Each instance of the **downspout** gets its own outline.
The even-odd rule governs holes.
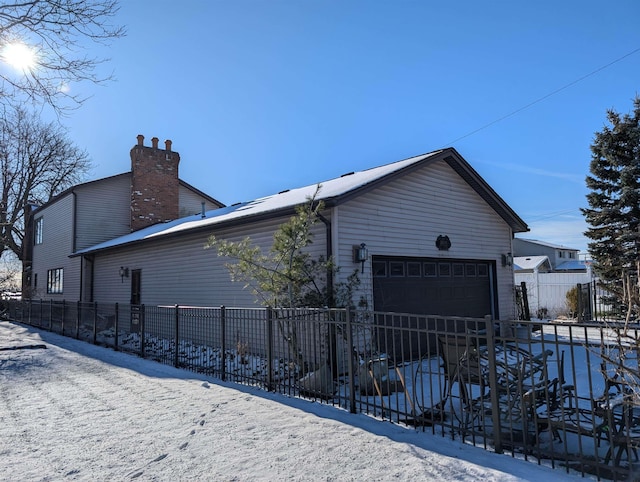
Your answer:
[[[77,231],[76,233],[77,219],[77,196],[76,192],[72,190],[73,200],[73,213],[72,236],[72,252],[75,253],[76,249],[76,237]]]
[[[73,211],[72,234],[72,253],[75,253],[76,249],[76,236],[77,214],[77,194],[73,189],[71,192],[73,196]],[[83,300],[83,273],[84,257],[80,257],[79,264],[80,264],[78,300],[81,301]]]
[[[336,380],[338,376],[338,364],[339,360],[337,350],[337,341],[336,324],[332,322],[329,326],[330,354],[327,363],[331,370],[333,380]],[[325,218],[322,214],[318,213],[317,216],[325,225],[326,229],[326,252],[327,260],[331,259],[333,253],[332,244],[332,235],[331,222]],[[330,266],[327,270],[327,280],[328,304],[330,308],[335,308],[334,291],[333,268]]]
[[[94,302],[94,267],[95,255],[89,255],[87,256],[82,256],[82,260],[87,263],[90,263],[89,280],[89,297],[88,302]]]
[[[331,222],[325,218],[322,214],[318,213],[317,215],[320,220],[325,224],[326,230],[326,254],[327,260],[330,260],[333,254],[332,243],[332,233]],[[327,284],[329,307],[333,308],[335,304],[334,295],[334,289],[333,270],[330,266],[327,270]]]

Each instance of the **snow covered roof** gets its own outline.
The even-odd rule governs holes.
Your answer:
[[[72,256],[86,254],[183,232],[237,224],[295,212],[295,207],[304,203],[314,195],[319,183],[320,189],[315,199],[323,201],[328,208],[379,184],[432,161],[443,159],[491,205],[516,232],[528,231],[528,227],[452,147],[362,171],[348,173],[336,178],[296,189],[287,190],[251,201],[240,203],[206,212],[204,218],[199,214],[148,227],[76,252]]]
[[[540,255],[542,256],[532,256],[514,257],[513,266],[515,271],[522,271],[527,270],[532,271],[535,269],[540,269],[541,267],[545,267],[549,270],[551,269],[551,265],[549,260],[547,256]]]
[[[555,271],[567,271],[586,270],[588,265],[585,261],[579,260],[571,260],[560,263],[556,266]]]
[[[547,242],[532,239],[520,238],[522,237],[517,237],[518,240],[535,244],[555,249],[567,250],[572,251],[579,251],[578,249],[572,248],[562,245],[555,244]]]

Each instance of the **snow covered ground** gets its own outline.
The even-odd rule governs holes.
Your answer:
[[[578,475],[493,453],[448,439],[305,400],[290,398],[240,385],[234,385],[44,331],[7,322],[0,322],[0,347],[45,344],[47,349],[0,350],[0,480],[22,481],[39,480],[204,480],[227,481],[262,480],[311,480],[315,481],[380,480],[496,481],[585,480]]]

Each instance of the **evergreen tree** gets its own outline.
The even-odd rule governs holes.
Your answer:
[[[627,312],[627,320],[638,310],[638,289],[640,253],[640,97],[635,97],[633,113],[622,115],[612,110],[607,110],[607,120],[610,125],[605,125],[601,131],[596,133],[591,148],[592,155],[589,174],[586,179],[586,184],[590,191],[587,196],[589,208],[581,209],[590,227],[584,234],[593,241],[588,244],[589,252],[594,262],[594,268],[602,284],[613,297],[612,301],[625,304]]]
[[[246,283],[244,288],[251,288],[253,293],[261,304],[275,309],[274,315],[281,335],[290,347],[290,353],[297,357],[298,367],[304,367],[304,361],[297,323],[289,317],[288,310],[299,308],[318,308],[353,307],[352,297],[360,282],[356,269],[344,282],[333,282],[338,272],[332,259],[321,256],[314,258],[307,249],[313,242],[313,227],[320,219],[324,203],[315,200],[322,186],[318,185],[314,195],[296,209],[296,214],[274,232],[272,247],[268,253],[263,253],[260,247],[253,244],[250,238],[235,242],[209,237],[207,248],[217,248],[217,254],[230,260],[226,265],[232,280]],[[327,365],[337,367],[336,360],[329,360],[329,356],[336,358],[336,325],[330,324],[325,342],[333,345],[331,349],[326,349]]]
[[[226,257],[232,261],[226,264],[233,281],[245,282],[245,288],[251,288],[253,293],[261,304],[274,308],[327,307],[344,307],[350,305],[353,292],[359,281],[356,273],[348,278],[347,283],[333,283],[337,271],[332,259],[321,256],[314,258],[307,249],[313,242],[313,227],[319,220],[324,204],[315,200],[321,186],[318,186],[313,196],[304,204],[297,207],[295,215],[277,229],[273,237],[273,243],[269,252],[265,253],[248,238],[236,243],[210,237],[207,248],[216,248],[219,256]]]

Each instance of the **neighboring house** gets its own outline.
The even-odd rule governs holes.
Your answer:
[[[588,264],[584,261],[580,261],[578,256],[579,250],[560,245],[530,239],[518,238],[513,239],[513,254],[514,258],[518,258],[536,256],[547,256],[553,271],[580,271],[585,272]]]
[[[317,199],[324,201],[323,221],[315,226],[314,243],[309,247],[312,255],[332,256],[339,270],[338,281],[344,280],[356,269],[361,279],[357,301],[364,300],[369,308],[384,311],[481,317],[489,314],[498,319],[514,319],[515,310],[512,267],[501,261],[506,253],[513,252],[512,240],[514,233],[527,231],[527,226],[514,212],[454,149],[448,148],[363,171],[347,173],[338,178],[321,182]],[[307,201],[318,188],[316,184],[151,226],[88,245],[67,245],[65,262],[84,266],[82,300],[157,305],[180,305],[256,307],[254,296],[242,283],[232,283],[225,264],[230,261],[204,248],[210,235],[236,241],[248,237],[265,251],[271,246],[275,230],[295,213],[295,207]],[[48,297],[73,299],[77,292],[66,293],[49,293]],[[356,255],[364,243],[366,248],[365,259],[359,260]],[[34,264],[42,273],[45,267],[34,255]]]
[[[532,316],[538,318],[555,318],[559,316],[570,315],[566,297],[567,292],[580,283],[588,283],[593,280],[590,262],[578,259],[579,250],[540,241],[528,239],[515,238],[513,242],[514,252],[513,264],[514,268],[514,281],[518,286],[525,282],[530,312]]]
[[[161,223],[206,210],[213,210],[224,205],[178,178],[179,153],[171,151],[171,141],[166,141],[164,150],[158,148],[158,138],[152,138],[152,147],[144,147],[143,136],[138,136],[138,144],[130,151],[132,170],[125,173],[77,185],[63,192],[44,205],[32,211],[25,241],[25,260],[23,266],[23,293],[25,297],[76,300],[93,300],[94,279],[92,257],[69,257],[74,253],[99,243],[125,235],[156,223]]]

